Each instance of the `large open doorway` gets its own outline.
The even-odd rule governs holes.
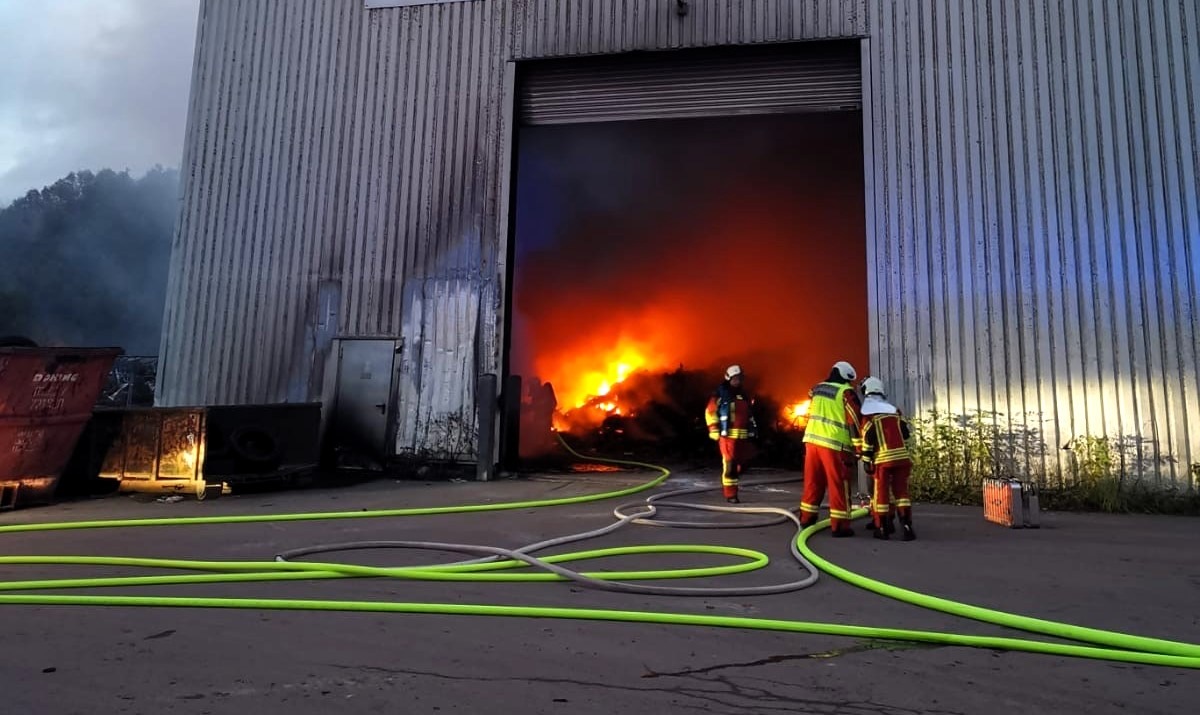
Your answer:
[[[679,62],[687,71],[657,90],[617,88],[613,102],[586,98],[610,83],[647,82],[643,73],[619,72],[604,64],[590,76],[586,63],[535,69],[542,84],[523,93],[523,122],[517,138],[513,280],[508,365],[524,384],[520,454],[524,461],[557,452],[550,424],[579,443],[602,451],[678,460],[712,456],[703,425],[704,403],[729,363],[745,368],[762,430],[759,464],[793,465],[805,421],[797,408],[835,360],[848,359],[865,369],[868,355],[865,222],[861,113],[857,99],[846,101],[848,76],[859,93],[857,45],[820,45],[702,54],[698,63],[665,52],[662,63]],[[705,61],[726,74],[707,78]],[[752,66],[740,79],[734,76],[740,62]],[[566,77],[585,90],[570,93]]]

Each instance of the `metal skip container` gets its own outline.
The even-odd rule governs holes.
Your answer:
[[[94,406],[115,360],[123,351],[116,348],[45,348],[0,348],[0,510],[44,503],[52,500],[59,479],[87,422],[91,419]]]

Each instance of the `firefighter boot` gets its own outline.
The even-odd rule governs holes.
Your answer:
[[[873,514],[862,527],[863,532],[877,535],[880,530],[880,526],[877,522],[877,517]]]
[[[831,533],[833,538],[846,538],[855,536],[854,530],[848,526],[842,526],[832,531]]]
[[[902,538],[903,541],[912,541],[916,539],[915,533],[913,529],[910,516],[909,518],[902,518],[901,522]]]
[[[889,513],[883,521],[883,531],[888,535],[894,534],[896,530],[894,513]]]
[[[723,484],[723,495],[728,503],[733,504],[740,504],[738,484],[736,482],[732,484],[727,483]]]

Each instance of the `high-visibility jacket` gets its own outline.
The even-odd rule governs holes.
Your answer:
[[[811,399],[804,442],[840,451],[857,453],[861,450],[859,401],[852,385],[829,382],[822,382],[810,391]]]
[[[910,435],[909,426],[896,406],[876,396],[868,396],[862,405],[863,443],[862,456],[877,466],[904,463],[911,463],[911,452],[908,446]]]
[[[716,432],[719,436],[735,439],[749,439],[757,436],[757,426],[753,415],[750,401],[741,390],[736,390],[726,382],[721,384],[711,397],[705,411],[706,424],[710,433]]]

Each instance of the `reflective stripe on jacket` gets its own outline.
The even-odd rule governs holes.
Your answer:
[[[804,442],[845,452],[858,452],[861,448],[861,440],[859,432],[859,406],[858,399],[851,385],[828,382],[822,382],[811,390],[811,400]]]
[[[876,466],[907,462],[911,463],[911,453],[907,443],[909,432],[907,425],[899,413],[884,413],[865,416],[865,426],[863,432],[864,441],[863,456],[873,461]]]
[[[717,432],[720,436],[735,439],[749,439],[757,436],[756,422],[753,416],[751,404],[747,397],[739,390],[735,391],[728,383],[723,383],[711,397],[706,407],[705,418],[709,432]]]

